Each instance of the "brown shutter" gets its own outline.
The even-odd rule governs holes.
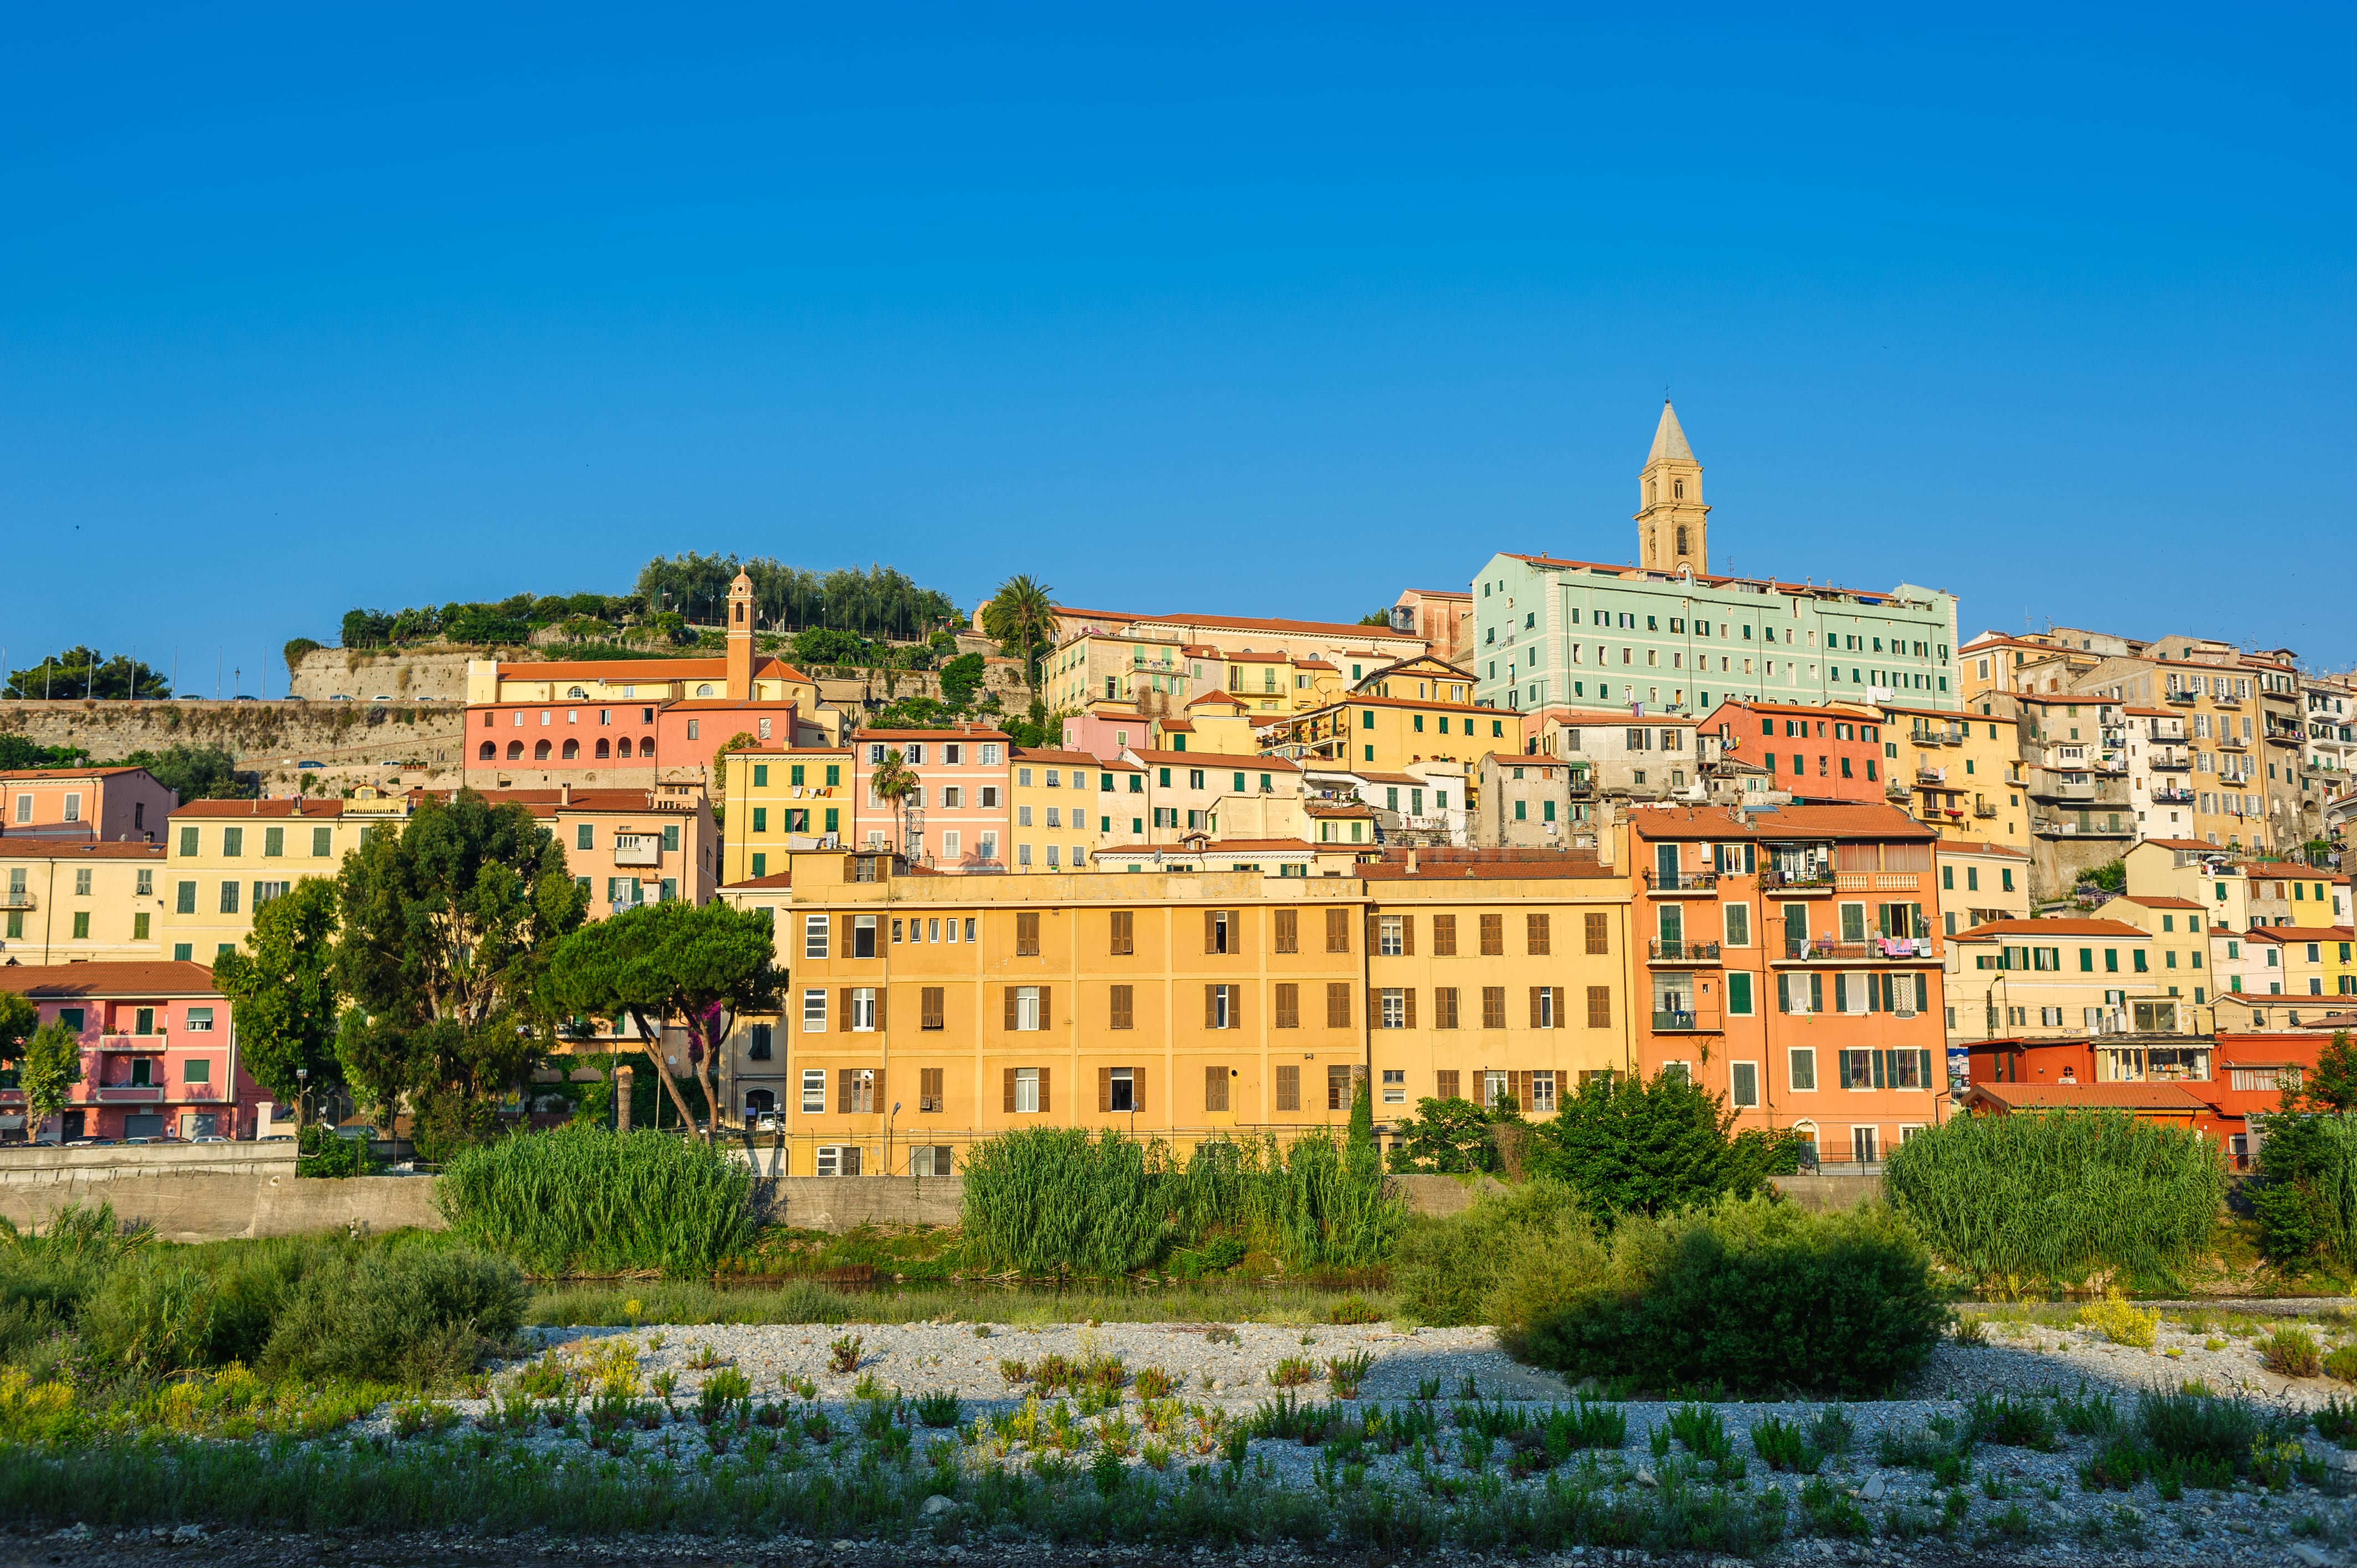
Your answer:
[[[1588,1026],[1592,1028],[1608,1028],[1611,1026],[1610,989],[1607,986],[1587,986]]]
[[[1293,954],[1298,952],[1297,920],[1298,910],[1291,908],[1279,908],[1275,914],[1273,950],[1276,954]]]
[[[888,1029],[888,990],[883,986],[877,986],[876,990],[876,1007],[875,1026],[879,1033]]]
[[[1051,988],[1043,984],[1039,989],[1039,1022],[1040,1030],[1045,1031],[1051,1027]]]
[[[1209,1029],[1216,1027],[1216,1015],[1218,986],[1207,983],[1204,987],[1205,1012],[1204,1016],[1204,1028]]]
[[[1553,988],[1553,1026],[1559,1029],[1566,1026],[1566,988],[1557,986]]]
[[[1501,1029],[1506,1026],[1505,1013],[1505,989],[1501,986],[1486,986],[1482,988],[1483,1025],[1484,1029]]]
[[[1332,954],[1348,952],[1349,915],[1347,909],[1340,908],[1330,908],[1326,910],[1327,930],[1326,950]]]
[[[1237,1029],[1243,1027],[1242,1000],[1245,988],[1240,985],[1233,985],[1229,988],[1230,1027]]]
[[[1111,931],[1110,950],[1113,955],[1133,955],[1135,950],[1133,915],[1131,911],[1114,911],[1111,915]]]
[[[1432,950],[1435,956],[1455,956],[1458,952],[1456,936],[1456,916],[1452,914],[1436,914],[1433,918]]]
[[[1003,1112],[1011,1115],[1017,1111],[1017,1069],[1010,1067],[1004,1069],[1003,1079]]]
[[[1113,1069],[1109,1067],[1100,1067],[1097,1070],[1099,1095],[1099,1110],[1102,1114],[1111,1112],[1110,1093]]]
[[[1532,1112],[1532,1094],[1533,1075],[1532,1071],[1516,1071],[1512,1076],[1513,1090],[1518,1108],[1523,1114],[1527,1115]]]
[[[1531,987],[1528,993],[1529,1010],[1529,1026],[1533,1028],[1541,1026],[1541,998],[1544,988]]]
[[[941,987],[927,987],[920,990],[920,1027],[927,1030],[942,1030],[945,1026],[945,989]]]
[[[1526,916],[1526,940],[1528,952],[1532,955],[1548,955],[1551,951],[1550,917],[1544,913],[1532,913]]]
[[[1380,1001],[1380,992],[1378,988],[1369,987],[1366,993],[1366,1014],[1369,1028],[1372,1029],[1380,1026],[1381,1016]]]
[[[1415,952],[1415,918],[1411,912],[1402,915],[1403,956],[1413,956]]]
[[[1127,1030],[1134,1027],[1133,988],[1126,984],[1111,986],[1110,1027],[1115,1030]]]
[[[1282,1112],[1298,1112],[1300,1108],[1299,1066],[1280,1066],[1275,1069],[1275,1110]]]
[[[1048,1114],[1050,1110],[1050,1069],[1043,1066],[1038,1069],[1039,1099],[1039,1110],[1041,1114]],[[1043,1015],[1045,1003],[1043,991]]]
[[[874,1070],[872,1080],[872,1101],[869,1110],[874,1112],[888,1112],[890,1105],[885,1090],[886,1070],[880,1068]]]
[[[1455,987],[1436,988],[1434,1028],[1438,1029],[1456,1029],[1458,1026],[1458,992]]]
[[[1457,1069],[1443,1069],[1436,1072],[1436,1097],[1442,1100],[1453,1100],[1460,1097],[1459,1074]]]
[[[1585,916],[1586,952],[1591,955],[1601,955],[1609,952],[1609,921],[1607,914],[1591,912]]]
[[[1216,911],[1207,908],[1204,912],[1204,953],[1209,954],[1216,951],[1215,940],[1216,937]]]
[[[851,1114],[855,1107],[856,1081],[854,1069],[838,1069],[837,1114]]]
[[[1007,1031],[1017,1030],[1018,1021],[1017,988],[1012,985],[1002,987],[1004,1008],[1003,1027]]]
[[[1502,914],[1486,913],[1480,916],[1480,953],[1485,956],[1502,956]]]
[[[1328,1027],[1332,1028],[1347,1028],[1351,1026],[1350,1008],[1349,1004],[1352,988],[1346,983],[1329,983],[1328,989]]]
[[[1145,1112],[1143,1090],[1147,1069],[1143,1066],[1132,1068],[1132,1112],[1141,1113]]]
[[[1416,988],[1406,988],[1403,990],[1404,1006],[1404,1024],[1406,1028],[1413,1029],[1417,1027]]]
[[[839,990],[839,1006],[840,1030],[847,1033],[852,1027],[850,1022],[853,1013],[854,988],[845,987]]]
[[[1366,915],[1366,952],[1372,956],[1380,954],[1380,917],[1371,909]]]

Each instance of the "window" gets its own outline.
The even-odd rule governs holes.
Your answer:
[[[1337,1065],[1327,1068],[1328,1087],[1327,1108],[1330,1111],[1341,1111],[1350,1109],[1355,1081],[1363,1069],[1349,1066]]]
[[[1609,917],[1602,913],[1588,913],[1584,917],[1585,951],[1590,955],[1609,954]],[[1544,938],[1544,916],[1534,916],[1534,919],[1539,922],[1538,934],[1541,940]],[[1546,950],[1543,947],[1533,947],[1532,952],[1542,952]]]
[[[1049,1109],[1049,1069],[1042,1068],[1010,1068],[1006,1069],[1003,1083],[1003,1110],[1007,1112],[1020,1114],[1043,1114]]]
[[[862,1150],[855,1146],[822,1145],[815,1150],[815,1174],[821,1176],[858,1176],[862,1171]]]
[[[1563,991],[1558,987],[1531,987],[1529,993],[1530,1027],[1540,1029],[1550,1029],[1559,1026]]]
[[[1502,941],[1503,918],[1501,914],[1486,913],[1480,916],[1480,951],[1482,956],[1502,956]]]
[[[213,1031],[214,1010],[209,1006],[188,1008],[186,1015],[186,1030],[190,1033],[205,1033]],[[61,1018],[70,1016],[74,1021],[74,1026],[78,1029],[80,1026],[80,1013],[70,1010],[60,1012]]]
[[[1760,1103],[1758,1063],[1745,1061],[1730,1062],[1730,1102],[1738,1109],[1758,1107]]]
[[[1725,945],[1732,947],[1747,947],[1750,945],[1749,924],[1749,908],[1747,904],[1735,903],[1722,906],[1722,927]]]
[[[1378,951],[1381,956],[1400,956],[1408,950],[1405,935],[1407,917],[1396,916],[1385,916],[1379,918],[1378,941]]]
[[[823,914],[809,914],[804,917],[804,959],[826,959],[829,955],[830,917]]]
[[[234,914],[239,912],[240,903],[240,884],[233,881],[224,881],[220,887],[219,912],[224,914]]]
[[[1040,951],[1039,943],[1039,914],[1034,910],[1017,914],[1017,956],[1039,956]]]
[[[1587,1026],[1591,1028],[1609,1028],[1611,1025],[1611,988],[1604,985],[1592,985],[1587,988]]]
[[[1204,1028],[1223,1030],[1241,1026],[1240,1006],[1241,988],[1233,985],[1217,984],[1204,986],[1205,1001]]]
[[[806,1034],[824,1033],[827,1022],[827,992],[823,989],[813,988],[803,991],[802,997],[802,1030]]]
[[[826,1076],[823,1069],[804,1069],[802,1073],[802,1110],[804,1114],[823,1114],[826,1107]]]
[[[1100,1068],[1099,1072],[1099,1108],[1101,1112],[1116,1113],[1130,1113],[1143,1109],[1138,1098],[1135,1069],[1131,1068]]]
[[[1298,1000],[1299,985],[1293,983],[1277,983],[1274,988],[1274,1028],[1292,1029],[1300,1027]]]
[[[1230,954],[1240,950],[1240,930],[1239,911],[1208,908],[1204,913],[1204,951],[1208,954]]]
[[[1327,984],[1327,1026],[1330,1029],[1347,1029],[1351,1026],[1351,985],[1348,983],[1337,982]]]
[[[1135,955],[1134,926],[1134,911],[1117,910],[1110,914],[1110,954],[1119,956]]]
[[[321,826],[313,828],[311,852],[313,857],[325,858],[331,854],[331,831],[328,827]]]
[[[1750,1015],[1753,1012],[1752,974],[1736,970],[1727,973],[1726,977],[1727,1010],[1730,1015],[1738,1016]]]
[[[1387,1069],[1382,1072],[1382,1102],[1385,1104],[1404,1104],[1405,1101],[1405,1071],[1402,1069]]]

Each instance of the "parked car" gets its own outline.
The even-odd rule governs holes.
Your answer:
[[[324,769],[325,764],[319,760],[306,759],[299,761],[296,765],[298,770],[305,769]]]
[[[341,702],[350,702],[355,699],[349,694],[338,693],[330,696],[329,701]]]

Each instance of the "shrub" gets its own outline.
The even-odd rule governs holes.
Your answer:
[[[2340,1381],[2357,1383],[2357,1345],[2345,1345],[2337,1348],[2324,1356],[2321,1365],[2325,1374]]]
[[[444,1167],[436,1197],[457,1239],[512,1256],[539,1273],[606,1273],[654,1268],[673,1275],[705,1274],[751,1242],[751,1168],[699,1142],[650,1130],[621,1134],[577,1125],[519,1135],[457,1151]]]
[[[468,1249],[379,1247],[330,1261],[307,1273],[290,1289],[271,1329],[262,1359],[307,1376],[421,1384],[454,1375],[477,1364],[487,1343],[510,1339],[521,1325],[528,1291],[513,1263]]]
[[[1802,1426],[1778,1417],[1770,1417],[1751,1426],[1750,1434],[1754,1451],[1772,1470],[1813,1476],[1823,1466],[1824,1455],[1808,1442]]]
[[[2035,1399],[2017,1399],[2007,1394],[1975,1394],[1967,1408],[1966,1421],[1969,1442],[2049,1451],[2056,1445],[2052,1415],[2045,1403]]]
[[[1577,1194],[1560,1183],[1542,1178],[1507,1191],[1486,1193],[1466,1212],[1446,1219],[1415,1220],[1403,1234],[1393,1275],[1403,1317],[1434,1326],[1492,1324],[1512,1330],[1524,1328],[1598,1286],[1609,1269],[1608,1254],[1595,1239]]]
[[[2141,1348],[2150,1348],[2155,1343],[2159,1314],[2133,1307],[2115,1290],[2104,1299],[2081,1307],[2077,1315],[2078,1322],[2102,1334],[2108,1342]]]
[[[2323,1369],[2323,1361],[2315,1338],[2307,1330],[2298,1327],[2283,1327],[2258,1342],[2263,1365],[2280,1375],[2292,1378],[2309,1378],[2318,1376]]]
[[[1940,1337],[1947,1313],[1932,1293],[1928,1256],[1901,1220],[1881,1205],[1821,1216],[1760,1197],[1669,1219],[1628,1219],[1614,1236],[1609,1278],[1600,1288],[1534,1324],[1512,1342],[1524,1358],[1574,1376],[1630,1377],[1656,1389],[1717,1381],[1743,1394],[1797,1389],[1847,1395],[1881,1392],[1921,1367]]]
[[[1797,1171],[1802,1142],[1790,1129],[1729,1136],[1738,1112],[1684,1074],[1663,1071],[1650,1081],[1599,1073],[1565,1100],[1557,1115],[1534,1127],[1529,1159],[1534,1173],[1554,1177],[1578,1190],[1600,1223],[1625,1213],[1664,1214],[1727,1196],[1749,1197],[1766,1187],[1769,1176]]]
[[[2147,1445],[2167,1459],[2224,1467],[2228,1474],[2248,1465],[2255,1444],[2277,1442],[2293,1432],[2295,1418],[2265,1410],[2251,1401],[2188,1389],[2172,1394],[2147,1391],[2139,1397],[2136,1417],[2138,1435]]]
[[[2224,1197],[2225,1176],[2216,1141],[2114,1112],[2061,1111],[1994,1117],[1961,1116],[1910,1138],[1891,1152],[1885,1180],[1897,1206],[1937,1256],[1975,1278],[1986,1293],[2014,1296],[2051,1283],[2074,1286],[2104,1271],[2169,1283],[2204,1250]]]

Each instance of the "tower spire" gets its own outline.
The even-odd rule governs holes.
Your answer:
[[[1665,397],[1647,459],[1641,472],[1641,510],[1633,517],[1639,525],[1639,561],[1645,568],[1670,571],[1684,567],[1699,575],[1707,574],[1706,519],[1709,509],[1702,500],[1702,466],[1696,460],[1670,401]]]

